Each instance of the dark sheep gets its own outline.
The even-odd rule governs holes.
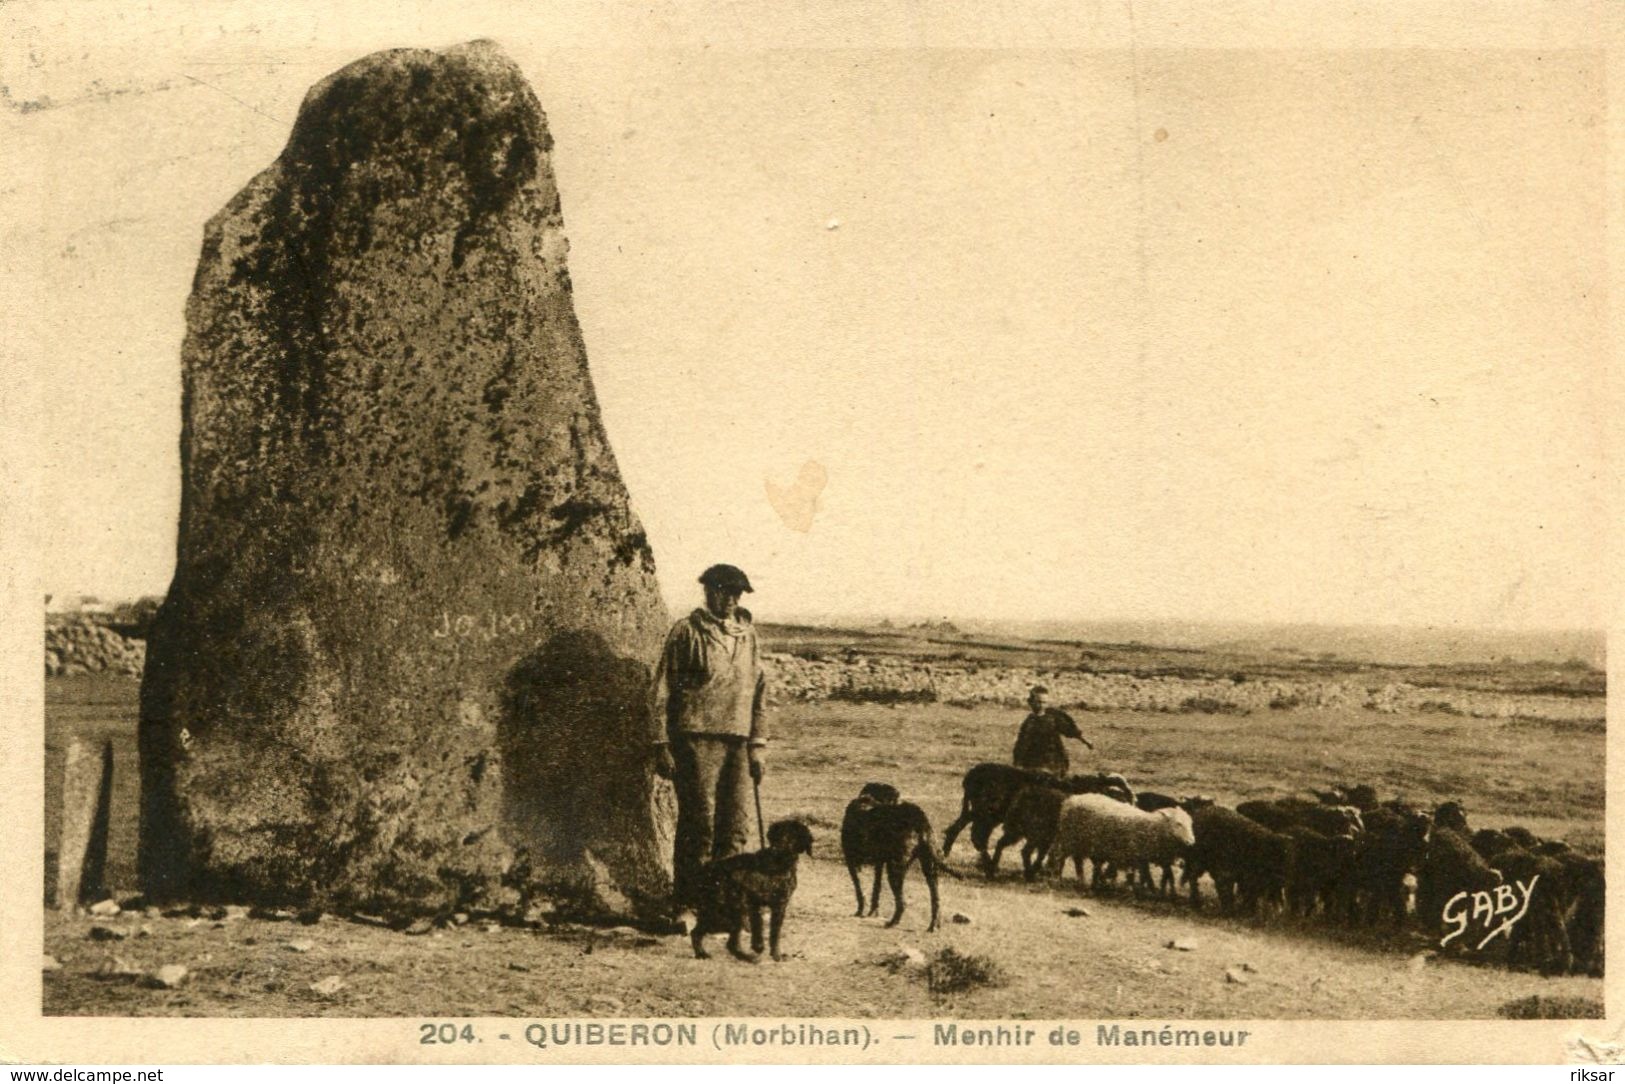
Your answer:
[[[962,780],[962,805],[959,817],[946,829],[942,847],[944,856],[950,853],[957,836],[968,824],[971,828],[971,839],[985,866],[991,861],[988,846],[992,831],[1003,821],[1012,801],[1023,787],[1035,785],[1057,785],[1054,777],[1005,764],[981,763],[968,770]]]
[[[1418,873],[1416,904],[1418,918],[1431,933],[1442,929],[1443,913],[1446,902],[1460,892],[1491,891],[1503,883],[1501,874],[1486,863],[1458,831],[1435,826],[1429,835],[1425,857]]]
[[[1244,909],[1255,912],[1283,900],[1292,862],[1293,842],[1290,837],[1271,830],[1233,809],[1211,804],[1195,811],[1192,816],[1195,840],[1186,862],[1185,879],[1189,883],[1192,907],[1200,907],[1199,878],[1205,872],[1212,878],[1223,911],[1232,911],[1234,894],[1239,891]]]
[[[1433,823],[1436,828],[1446,828],[1464,837],[1471,835],[1464,808],[1459,802],[1447,801],[1436,808],[1433,814]]]
[[[1003,830],[986,867],[987,876],[994,877],[1004,848],[1018,841],[1026,841],[1021,851],[1024,878],[1034,880],[1046,861],[1055,838],[1062,804],[1069,795],[1064,791],[1045,785],[1024,787],[1010,804],[1003,822]]]
[[[1357,840],[1348,836],[1328,836],[1301,825],[1294,825],[1285,832],[1295,840],[1287,886],[1287,902],[1292,911],[1305,917],[1313,915],[1318,905],[1323,906],[1328,914],[1335,914],[1340,906],[1345,906],[1352,889],[1352,878]]]
[[[1351,806],[1332,806],[1297,798],[1283,798],[1272,800],[1256,800],[1244,802],[1235,808],[1238,812],[1275,831],[1282,832],[1294,826],[1304,826],[1326,836],[1351,835],[1364,830],[1361,815]]]
[[[1007,811],[1020,790],[1029,786],[1045,786],[1058,788],[1069,794],[1106,793],[1130,803],[1135,798],[1124,777],[1115,773],[1091,773],[1062,778],[1005,764],[981,763],[968,770],[962,780],[962,805],[959,817],[945,830],[941,854],[948,855],[958,835],[967,825],[971,827],[971,839],[985,866],[992,860],[988,848],[993,830],[1005,820]]]
[[[1376,790],[1367,784],[1348,785],[1334,785],[1326,790],[1312,789],[1308,792],[1323,804],[1337,806],[1346,805],[1351,806],[1363,813],[1379,807]]]
[[[1346,788],[1346,801],[1338,804],[1346,804],[1354,807],[1363,814],[1371,812],[1379,807],[1377,793],[1374,788],[1366,784],[1358,784]]]
[[[1421,808],[1402,797],[1397,797],[1380,802],[1379,808],[1405,816],[1409,816],[1425,813]]]
[[[1492,861],[1497,854],[1514,849],[1520,849],[1519,844],[1503,831],[1486,828],[1474,832],[1470,838],[1470,844],[1477,853],[1487,861]]]
[[[1418,871],[1425,856],[1431,821],[1427,815],[1414,811],[1405,814],[1384,806],[1373,810],[1364,816],[1365,831],[1361,836],[1354,856],[1353,891],[1347,901],[1347,916],[1352,921],[1360,919],[1371,926],[1390,914],[1395,925],[1403,924],[1406,913],[1406,877]]]
[[[1515,847],[1498,853],[1493,860],[1493,867],[1507,884],[1533,885],[1527,910],[1507,935],[1506,963],[1509,968],[1516,968],[1524,959],[1544,975],[1565,974],[1571,967],[1573,956],[1566,920],[1570,902],[1569,879],[1565,868],[1554,859]]]
[[[1565,923],[1573,958],[1573,971],[1598,977],[1604,974],[1604,915],[1606,899],[1605,869],[1603,859],[1588,858],[1569,852],[1550,856],[1565,869],[1569,900]]]
[[[1539,845],[1539,839],[1526,827],[1519,825],[1514,825],[1503,829],[1504,834],[1508,837],[1518,846],[1531,851]]]

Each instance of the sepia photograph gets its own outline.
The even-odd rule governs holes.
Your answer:
[[[16,470],[5,521],[29,653],[10,710],[18,820],[4,835],[28,979],[9,991],[42,1028],[128,1017],[399,1022],[383,1059],[1291,1060],[1258,1046],[1270,1022],[1569,1022],[1605,1022],[1607,632],[1619,616],[1608,546],[1619,525],[1609,345],[1610,51],[1580,34],[1585,4],[1478,45],[1192,36],[1167,6],[1047,8],[1070,38],[933,35],[868,14],[831,39],[643,15],[613,32],[614,3],[567,15],[513,4],[426,7],[21,5],[4,6],[5,248],[16,284],[9,363]],[[1536,1057],[1610,1059],[1556,1037]]]

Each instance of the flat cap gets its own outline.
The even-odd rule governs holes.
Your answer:
[[[753,589],[745,573],[737,567],[726,564],[716,564],[706,569],[699,577],[699,581],[702,585],[751,593]]]

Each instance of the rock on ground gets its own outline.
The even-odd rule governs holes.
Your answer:
[[[157,988],[171,989],[180,986],[188,977],[189,971],[184,965],[170,964],[159,967],[147,976],[147,984]]]

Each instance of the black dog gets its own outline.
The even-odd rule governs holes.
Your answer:
[[[702,943],[707,934],[726,932],[728,952],[743,960],[754,962],[763,949],[762,908],[770,910],[771,958],[782,961],[781,934],[786,907],[796,887],[796,865],[800,854],[810,854],[813,840],[810,830],[799,821],[786,820],[773,823],[767,831],[768,847],[757,852],[730,856],[707,864],[699,873],[697,920],[690,937],[696,958],[710,958]],[[748,920],[751,929],[752,953],[745,953],[740,944],[741,930]]]
[[[882,869],[886,872],[896,907],[887,927],[898,925],[904,911],[903,885],[908,867],[917,857],[930,892],[931,912],[928,932],[937,929],[939,911],[938,870],[954,876],[935,849],[933,832],[926,814],[914,803],[900,802],[897,788],[881,783],[869,783],[864,786],[858,798],[848,804],[843,820],[841,837],[843,854],[856,895],[858,917],[877,913]],[[863,866],[875,866],[873,886],[867,912],[859,872]]]

